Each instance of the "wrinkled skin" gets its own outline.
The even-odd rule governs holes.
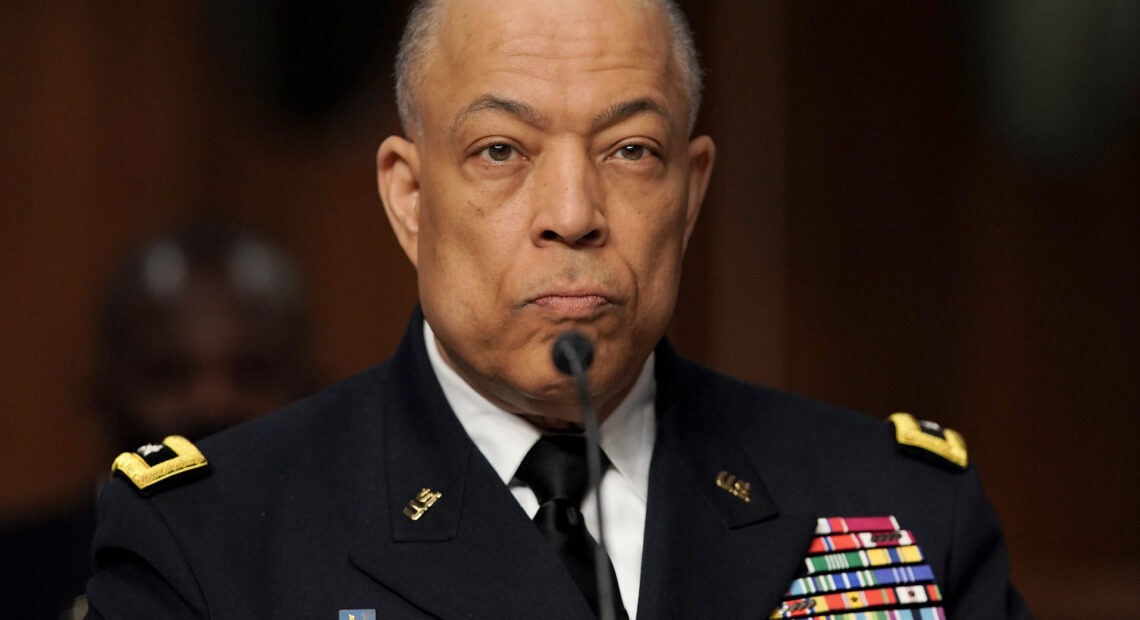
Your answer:
[[[447,5],[438,38],[426,57],[424,78],[414,93],[421,125],[410,139],[392,136],[381,145],[377,157],[380,194],[399,242],[417,270],[421,303],[445,360],[475,389],[504,409],[536,419],[576,422],[580,417],[572,382],[553,367],[549,351],[559,334],[574,327],[595,343],[595,361],[588,374],[602,420],[629,391],[645,359],[663,335],[675,305],[683,255],[698,214],[714,161],[714,145],[707,135],[689,139],[690,102],[672,52],[667,18],[651,5],[634,0],[458,0]]]

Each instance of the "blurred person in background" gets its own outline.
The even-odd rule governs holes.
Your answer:
[[[207,221],[151,241],[129,259],[112,282],[105,303],[101,328],[101,356],[97,363],[96,400],[119,449],[132,449],[157,437],[176,433],[193,440],[280,407],[315,388],[300,279],[289,258],[279,249],[250,233]]]
[[[193,440],[269,412],[318,388],[309,343],[309,327],[299,271],[281,249],[251,232],[212,220],[184,226],[145,242],[129,254],[110,279],[98,317],[93,406],[107,429],[110,451],[130,450],[156,437],[177,434]],[[70,611],[91,573],[89,553],[95,520],[94,494],[77,500],[71,509],[3,525],[0,534],[0,619],[81,617],[83,599]],[[96,482],[96,491],[106,481],[105,475]]]

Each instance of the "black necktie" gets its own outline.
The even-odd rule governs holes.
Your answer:
[[[588,480],[584,436],[548,435],[541,438],[530,450],[519,467],[516,478],[525,483],[534,491],[540,505],[534,521],[583,593],[595,615],[600,615],[594,554],[602,552],[587,530],[579,507],[587,492]],[[617,619],[627,619],[611,564],[610,573]]]

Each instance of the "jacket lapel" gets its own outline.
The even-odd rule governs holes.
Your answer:
[[[351,554],[352,562],[371,577],[429,614],[444,617],[516,617],[589,618],[589,607],[564,568],[503,483],[471,441],[446,402],[428,361],[422,333],[422,315],[417,312],[391,365],[384,385],[383,454],[384,474],[377,482],[388,490],[374,493],[370,509],[355,524],[357,544]]]
[[[658,433],[652,461],[638,617],[766,617],[776,607],[799,568],[814,531],[815,515],[781,513],[764,485],[762,476],[708,398],[699,395],[707,386],[700,385],[666,344],[658,348]]]
[[[352,563],[368,576],[429,614],[441,617],[504,617],[591,618],[589,608],[565,569],[455,418],[429,365],[422,335],[422,315],[417,312],[392,362],[387,366],[374,411],[384,408],[384,416],[371,416],[382,425],[382,453],[354,506]],[[758,471],[710,403],[667,344],[658,349],[658,435],[652,462],[638,617],[766,617],[776,606],[800,566],[814,529],[816,515],[779,513]]]

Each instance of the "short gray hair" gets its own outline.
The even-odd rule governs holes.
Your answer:
[[[419,133],[422,128],[414,93],[422,83],[424,60],[435,39],[440,26],[443,0],[415,0],[398,48],[395,70],[397,107],[402,126],[407,135],[412,136]],[[703,88],[703,75],[689,22],[675,0],[642,0],[654,4],[664,10],[672,30],[674,61],[681,72],[690,102],[689,131],[694,127],[700,106]]]

